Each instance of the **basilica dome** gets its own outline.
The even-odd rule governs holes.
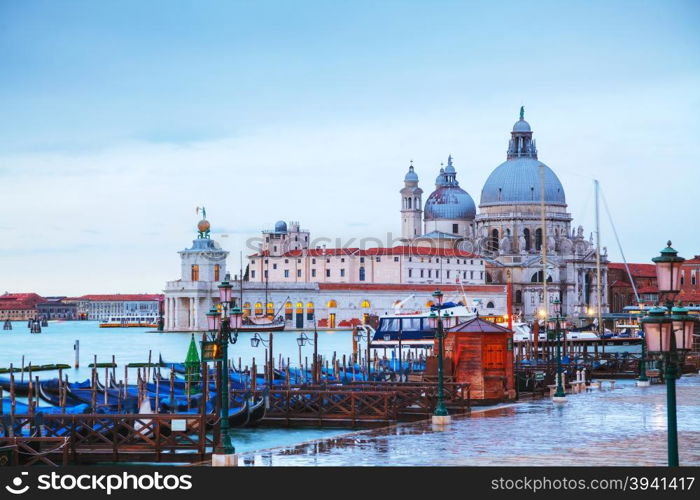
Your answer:
[[[556,174],[547,166],[535,158],[527,157],[520,157],[507,160],[499,166],[491,173],[483,187],[481,194],[480,206],[511,204],[538,204],[541,200],[540,166],[544,166],[544,200],[546,204],[553,204],[566,205],[564,189]]]
[[[473,220],[476,214],[476,208],[473,198],[465,191],[457,186],[441,186],[436,189],[428,198],[425,205],[424,214],[425,220],[436,220],[445,219],[449,220],[464,219]]]
[[[451,156],[449,156],[447,166],[440,169],[440,173],[436,180],[436,189],[430,195],[425,203],[424,212],[424,218],[426,221],[435,220],[474,220],[476,213],[476,207],[474,201],[470,195],[460,187],[456,177],[456,171],[453,165]]]

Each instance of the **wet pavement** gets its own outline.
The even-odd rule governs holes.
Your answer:
[[[253,466],[480,466],[499,465],[522,466],[643,466],[666,465],[666,385],[655,385],[645,388],[636,387],[633,380],[618,380],[613,391],[606,380],[603,389],[568,396],[568,402],[562,406],[552,404],[547,398],[487,409],[475,408],[471,416],[453,419],[451,426],[444,430],[433,429],[430,423],[403,424],[382,429],[350,433],[291,446],[259,451],[241,455],[239,464]],[[700,465],[700,375],[689,375],[677,381],[680,465]]]

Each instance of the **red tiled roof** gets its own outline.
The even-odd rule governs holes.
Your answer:
[[[612,288],[624,287],[625,288],[632,288],[631,284],[625,281],[620,280],[616,280],[609,285]]]
[[[628,263],[629,270],[633,277],[656,277],[656,268],[654,264],[650,264]],[[614,269],[621,270],[626,272],[625,263],[608,263],[608,269]]]
[[[700,291],[695,291],[681,290],[677,297],[677,299],[684,302],[690,301],[694,301],[700,302]]]
[[[442,248],[435,248],[423,246],[405,246],[387,247],[378,247],[365,249],[355,248],[338,248],[295,250],[287,252],[281,256],[286,257],[300,257],[304,256],[319,257],[342,255],[373,256],[390,255],[425,256],[457,257],[472,258],[480,258],[478,255],[468,252],[456,249]],[[269,251],[265,251],[250,255],[249,257],[262,257],[269,256]]]
[[[319,283],[319,289],[324,290],[356,290],[379,291],[399,291],[403,292],[420,291],[427,291],[432,292],[439,288],[443,292],[447,291],[452,292],[457,291],[461,291],[462,287],[458,285],[442,284],[401,284],[361,283]],[[504,292],[504,285],[464,285],[464,292]]]
[[[78,300],[101,301],[156,301],[163,300],[164,296],[163,294],[90,294],[68,300]]]
[[[44,298],[35,293],[7,293],[0,296],[0,310],[30,309],[34,309],[38,303],[47,302]]]
[[[695,265],[699,265],[700,263],[700,255],[697,255],[690,259],[686,259],[686,261],[684,261],[682,265],[688,265],[686,264]]]

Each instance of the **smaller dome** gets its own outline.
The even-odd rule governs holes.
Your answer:
[[[453,165],[452,161],[452,157],[453,156],[449,155],[447,165],[444,171],[447,174],[456,174],[456,171]]]
[[[197,227],[199,232],[202,233],[206,232],[206,231],[210,230],[210,224],[208,220],[204,219],[203,219],[198,222],[198,223]]]
[[[513,127],[513,132],[531,132],[531,129],[529,123],[523,119],[521,119],[515,123]]]
[[[406,175],[404,181],[407,182],[418,182],[418,177],[414,170],[414,167],[411,165],[409,168],[409,170]]]
[[[436,186],[446,186],[447,184],[445,178],[445,169],[441,167],[439,175],[437,177],[435,182]]]
[[[275,232],[281,232],[279,233],[287,232],[287,223],[284,221],[280,220],[275,223]]]

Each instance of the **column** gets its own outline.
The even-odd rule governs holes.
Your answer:
[[[196,298],[193,298],[193,310],[194,314],[192,324],[193,322],[193,329],[195,330],[199,330],[199,304],[200,300],[198,297],[194,297]]]

